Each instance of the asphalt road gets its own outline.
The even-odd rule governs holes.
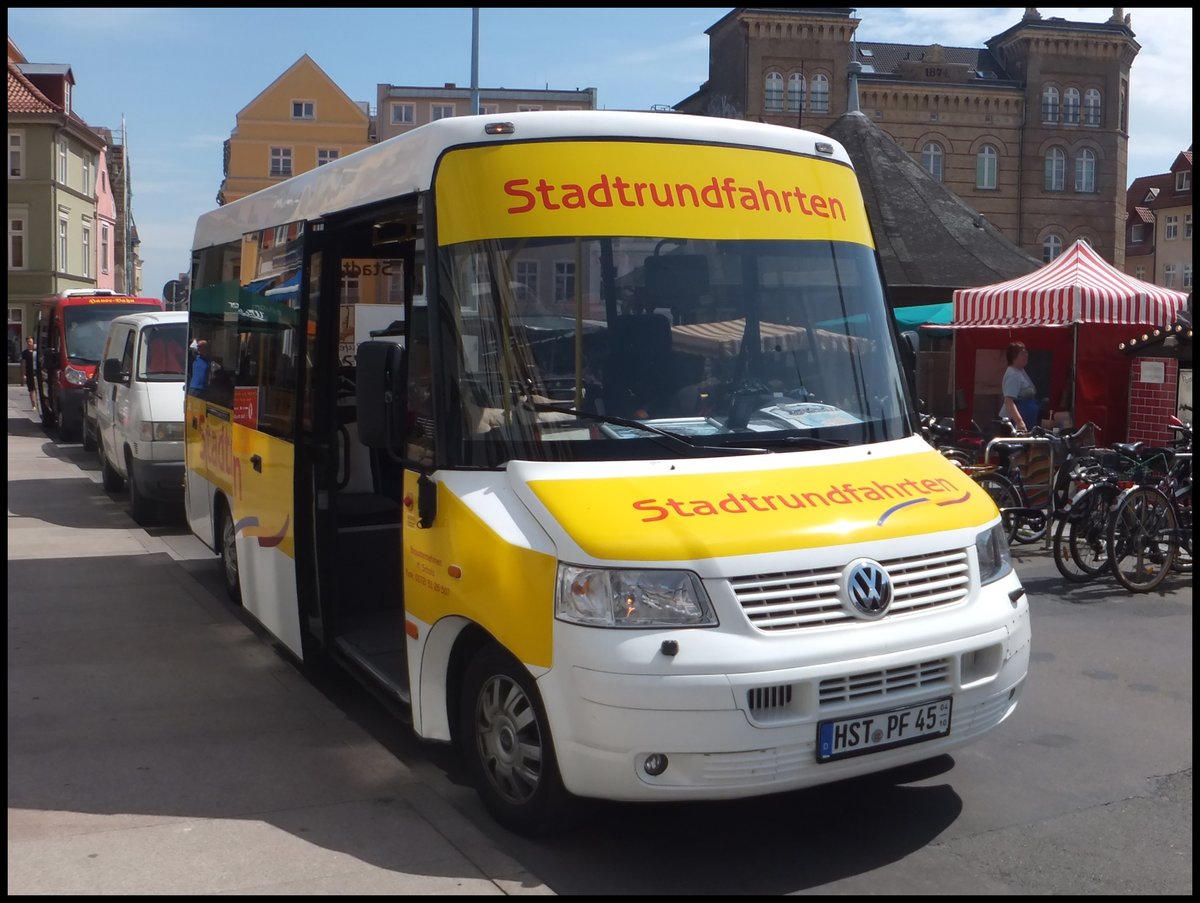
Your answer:
[[[511,835],[488,818],[450,749],[425,744],[357,684],[335,672],[300,673],[223,598],[217,561],[175,519],[145,531],[128,520],[126,495],[102,491],[92,455],[39,438],[34,422],[15,411],[9,388],[9,893],[171,893],[178,892],[610,894],[1192,894],[1192,578],[1172,577],[1158,593],[1132,597],[1110,581],[1080,586],[1065,583],[1042,547],[1016,546],[1017,567],[1031,597],[1035,652],[1019,711],[1001,727],[967,749],[897,773],[748,801],[664,806],[597,804],[574,831],[537,842]],[[194,631],[173,650],[236,671],[237,689],[216,678],[202,700],[188,683],[185,712],[118,706],[99,692],[86,692],[90,656],[79,650],[50,666],[36,664],[29,645],[69,637],[62,622],[32,630],[39,581],[104,584],[98,596],[113,607],[104,635],[124,658],[145,663],[148,653],[129,644],[164,633],[119,630],[122,612],[146,619],[109,586],[143,587],[151,562],[173,599],[170,632]],[[65,549],[87,547],[94,569],[41,559],[21,551],[47,522]],[[218,757],[216,763],[158,756],[136,743],[163,742],[149,716],[175,719],[170,740]],[[317,722],[275,723],[264,708],[282,685],[289,705],[320,714]],[[13,476],[14,437],[39,440],[30,469]],[[297,742],[294,761],[273,761],[260,746]],[[54,707],[28,699],[44,680],[46,697],[68,685],[80,698],[61,693]],[[113,762],[113,722],[125,720],[119,750],[130,762]],[[246,704],[250,693],[255,707],[235,720],[215,706]],[[172,680],[158,654],[145,682]],[[78,600],[57,618],[98,616]],[[137,695],[139,674],[124,671],[122,689]],[[71,493],[60,494],[49,477],[73,480]],[[146,776],[135,771],[140,760],[155,764]]]

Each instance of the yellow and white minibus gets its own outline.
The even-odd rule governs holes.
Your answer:
[[[992,501],[918,435],[863,198],[845,149],[818,133],[746,122],[672,114],[580,111],[444,118],[202,215],[194,239],[186,432],[188,521],[195,533],[222,556],[228,590],[297,660],[333,659],[407,709],[417,737],[459,745],[487,808],[503,824],[528,834],[549,828],[582,797],[629,801],[718,800],[774,793],[859,776],[947,753],[993,729],[1015,711],[1031,654],[1029,608]]]

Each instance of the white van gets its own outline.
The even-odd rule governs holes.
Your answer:
[[[182,504],[184,469],[184,387],[188,356],[187,311],[163,311],[119,316],[110,323],[90,413],[106,490],[118,490],[128,484],[131,513],[140,524],[153,518],[160,503]]]

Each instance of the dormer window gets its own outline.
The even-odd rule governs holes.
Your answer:
[[[64,112],[70,115],[71,109],[71,84],[69,80],[64,80]]]
[[[1191,170],[1184,170],[1175,173],[1175,192],[1181,192],[1190,191],[1191,174]]]

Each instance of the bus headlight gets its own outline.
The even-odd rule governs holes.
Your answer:
[[[691,627],[716,625],[717,620],[710,601],[698,576],[687,571],[614,569],[583,567],[559,564],[555,609],[556,617],[562,620],[583,625],[607,627]]]
[[[140,433],[139,438],[143,441],[182,441],[184,437],[184,425],[182,421],[142,421],[140,425]]]
[[[999,579],[1007,574],[1012,568],[1011,556],[1007,536],[1000,522],[977,535],[975,544],[979,563],[981,585],[986,585]]]

